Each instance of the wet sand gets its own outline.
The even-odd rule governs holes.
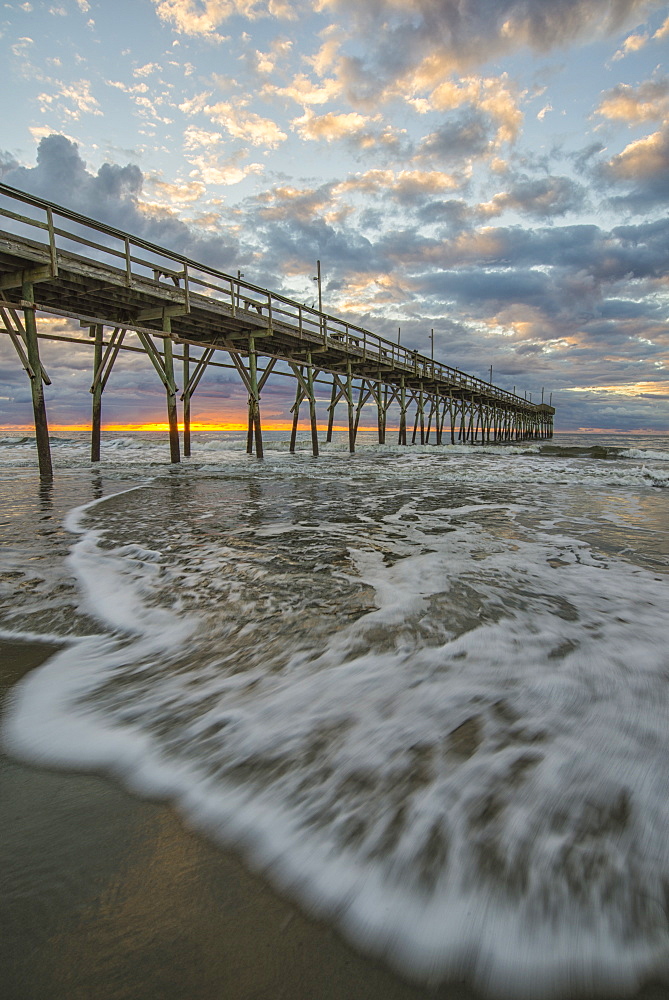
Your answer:
[[[0,801],[3,807],[0,834],[0,992],[5,1000],[305,1000],[477,1000],[476,994],[459,983],[428,990],[407,984],[383,966],[356,953],[325,924],[308,918],[250,872],[234,853],[221,850],[188,830],[168,805],[138,800],[104,777],[57,772],[27,767],[3,755],[0,759]],[[0,647],[0,693],[2,697],[26,671],[40,664],[52,649],[40,644],[1,642]],[[636,1000],[669,1000],[669,985],[648,985]]]

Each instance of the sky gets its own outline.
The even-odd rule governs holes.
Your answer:
[[[435,358],[475,375],[519,393],[552,394],[557,430],[669,431],[669,4],[647,0],[46,0],[0,5],[1,112],[0,177],[5,182],[101,220],[311,305],[316,299],[316,259],[322,263],[324,309],[390,338],[429,354],[432,328]],[[128,354],[119,360],[105,392],[103,414],[108,424],[164,421],[164,393],[146,358]],[[90,349],[44,343],[44,362],[54,384],[46,389],[49,418],[64,427],[90,420]],[[207,376],[193,399],[193,418],[204,423],[241,421],[247,397],[236,375],[220,368]],[[0,425],[31,424],[29,383],[6,336],[0,340]],[[263,418],[277,426],[287,419],[294,388],[279,378],[263,394]],[[44,332],[75,331],[65,320],[41,318]]]

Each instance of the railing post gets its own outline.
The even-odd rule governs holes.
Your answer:
[[[124,240],[126,272],[126,283],[129,287],[132,282],[131,260],[130,249],[130,239],[126,236]]]
[[[184,276],[184,303],[187,314],[190,312],[190,293],[189,282],[188,267],[187,263],[184,263],[183,278]]]
[[[55,277],[58,275],[57,248],[56,248],[54,227],[53,222],[53,213],[51,208],[47,207],[46,211],[48,228],[51,269],[52,276]]]

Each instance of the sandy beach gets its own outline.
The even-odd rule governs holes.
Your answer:
[[[5,1000],[184,1000],[279,1000],[283,998],[338,1000],[478,1000],[477,995],[459,983],[424,989],[407,984],[379,964],[356,953],[325,924],[310,919],[275,892],[232,853],[214,847],[187,829],[168,805],[138,800],[104,777],[57,772],[26,767],[4,755],[0,759],[0,794],[4,815],[0,851],[4,887],[0,899],[0,980]],[[53,648],[45,645],[2,641],[0,682],[2,699],[25,672],[39,665]],[[669,989],[660,983],[643,988],[635,1000],[667,1000]]]
[[[407,985],[381,966],[357,954],[323,924],[310,920],[251,873],[235,855],[218,849],[186,829],[169,806],[135,799],[106,778],[29,768],[3,756],[0,760],[0,793],[4,816],[0,845],[4,886],[0,899],[0,979],[4,1000],[138,1000],[216,1000],[303,998],[411,1000],[437,995],[459,1000],[474,998],[468,990],[453,987],[435,994]],[[35,644],[2,642],[2,698],[24,672],[37,666],[52,648]]]

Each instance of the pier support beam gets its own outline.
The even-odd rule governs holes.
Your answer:
[[[401,375],[400,384],[400,414],[398,440],[398,445],[407,445],[406,422],[406,411],[407,413],[405,378]]]
[[[166,385],[168,418],[171,464],[180,464],[180,451],[176,394],[177,390],[174,375],[173,344],[169,335],[171,331],[171,321],[169,316],[164,316],[163,329],[168,336],[163,337],[165,374],[167,381]]]
[[[91,442],[91,461],[96,462],[100,460],[101,419],[101,410],[102,396],[114,364],[123,344],[126,330],[115,326],[106,349],[103,354],[103,341],[104,327],[98,324],[89,328],[90,337],[95,337],[94,350],[94,365],[93,380],[90,391],[93,396],[92,411]]]
[[[139,339],[165,387],[166,392],[171,462],[177,465],[180,461],[180,453],[176,395],[177,389],[174,378],[174,367],[172,341],[169,336],[170,330],[170,316],[165,316],[163,322],[164,333],[169,335],[163,337],[164,351],[162,355],[157,351],[149,335],[138,330],[136,332]]]
[[[91,441],[91,462],[100,462],[101,424],[102,392],[103,390],[101,374],[103,351],[103,327],[100,323],[91,328],[90,333],[95,338],[94,347],[94,381],[91,389],[93,397],[92,406]]]
[[[53,475],[46,409],[43,389],[42,370],[39,353],[34,301],[34,291],[32,283],[23,283],[22,288],[27,357],[33,373],[30,377],[39,471],[42,479],[51,480]]]
[[[190,353],[188,344],[183,344],[183,382],[184,390],[182,394],[183,406],[183,435],[184,457],[191,457],[191,394],[188,390],[190,379]]]
[[[346,393],[348,425],[349,453],[352,454],[355,452],[355,442],[356,436],[353,397],[352,372],[350,359],[347,363]]]
[[[302,368],[290,362],[290,366],[298,382],[295,403],[293,409],[293,424],[290,447],[291,452],[295,452],[295,443],[299,413],[299,407],[302,400],[306,398],[309,404],[312,451],[314,457],[319,457],[319,446],[317,428],[316,400],[314,393],[314,383],[320,372],[313,369],[311,352],[306,353],[306,365]],[[304,369],[306,367],[306,378]]]
[[[425,444],[425,423],[424,414],[423,389],[421,385],[418,397],[417,406],[412,437],[412,444],[416,443],[417,432],[419,423],[420,421],[420,441],[421,445]]]
[[[295,454],[295,449],[299,416],[299,411],[300,405],[305,395],[299,380],[297,382],[295,403],[292,408],[293,418],[289,450],[291,454]]]
[[[336,375],[333,375],[331,397],[330,404],[328,408],[328,424],[326,438],[326,443],[331,443],[333,434],[333,426],[336,403],[342,394],[338,388]]]
[[[257,459],[263,459],[263,445],[260,412],[260,398],[257,371],[257,357],[253,336],[249,340],[249,375],[251,391],[249,397],[249,432],[253,435]]]
[[[316,402],[314,394],[314,376],[312,364],[312,357],[309,351],[306,356],[307,362],[307,377],[308,395],[310,418],[312,449],[312,453],[314,457],[319,457],[319,446],[317,428],[317,423]]]
[[[215,353],[215,348],[206,348],[199,358],[191,358],[189,344],[183,344],[183,390],[180,398],[183,403],[184,425],[184,456],[191,457],[191,400],[192,396]],[[190,367],[191,360],[195,363],[192,373]]]

